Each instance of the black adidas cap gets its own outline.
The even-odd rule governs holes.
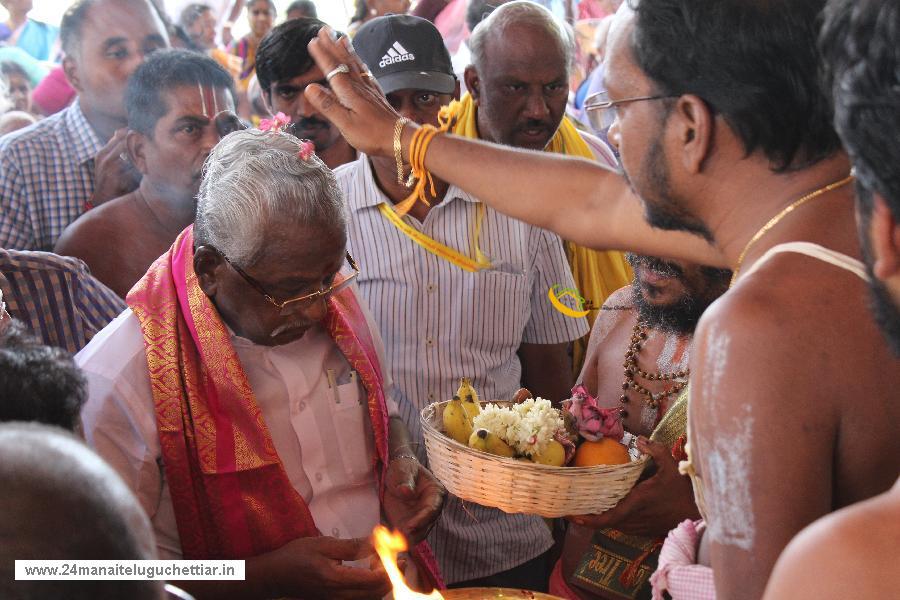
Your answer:
[[[454,93],[456,82],[449,55],[440,33],[430,21],[410,15],[387,15],[370,20],[361,27],[353,38],[353,46],[360,57],[370,70],[386,94],[403,89],[418,89],[447,94]]]

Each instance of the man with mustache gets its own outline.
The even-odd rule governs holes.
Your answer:
[[[687,518],[699,519],[689,480],[678,473],[677,459],[683,458],[687,402],[682,392],[688,380],[693,333],[702,314],[727,288],[731,271],[696,264],[628,253],[627,258],[634,272],[633,284],[612,294],[603,306],[591,332],[585,363],[579,382],[600,407],[618,409],[624,430],[639,437],[638,448],[651,455],[657,467],[654,475],[638,483],[624,499],[603,514],[571,516],[561,558],[551,578],[550,593],[575,600],[583,598],[612,598],[625,591],[619,579],[629,563],[610,559],[611,538],[636,550],[632,559]],[[649,574],[659,552],[637,562]],[[646,577],[633,587],[650,590]],[[626,542],[622,534],[635,537]],[[623,381],[631,384],[623,392]],[[636,342],[641,348],[634,352]]]
[[[889,490],[900,467],[899,405],[900,368],[866,308],[866,275],[854,226],[850,165],[833,127],[831,109],[818,81],[817,23],[825,1],[754,3],[732,0],[641,0],[617,15],[610,32],[605,79],[608,95],[589,109],[611,113],[610,135],[641,202],[621,182],[592,163],[514,151],[440,134],[428,145],[425,163],[431,174],[458,185],[503,212],[598,248],[622,247],[733,269],[733,286],[700,319],[692,352],[688,437],[691,460],[684,469],[696,482],[695,498],[708,526],[671,533],[674,566],[686,565],[687,580],[661,570],[660,587],[677,598],[673,583],[687,583],[687,594],[714,592],[725,598],[760,598],[775,560],[793,536],[818,517]],[[306,93],[366,153],[391,156],[396,115],[356,70],[331,81],[332,92],[315,86]],[[341,44],[322,35],[310,45],[325,72],[354,59]],[[407,156],[417,126],[406,123],[400,132],[402,156]],[[656,233],[648,224],[676,231]]]
[[[283,113],[292,119],[287,131],[301,139],[307,139],[313,142],[316,153],[329,168],[333,169],[357,159],[357,151],[345,141],[339,130],[335,127],[305,99],[303,92],[309,84],[327,85],[324,75],[314,62],[307,49],[308,44],[326,24],[316,19],[300,18],[289,20],[272,29],[260,43],[256,56],[256,73],[266,106],[272,114]]]
[[[445,490],[412,454],[407,430],[398,415],[380,336],[353,283],[360,270],[348,252],[345,201],[330,170],[295,137],[276,131],[243,130],[230,133],[210,152],[198,196],[196,225],[185,229],[127,296],[128,308],[75,357],[89,380],[89,397],[82,414],[87,441],[120,472],[151,517],[161,558],[246,559],[245,582],[186,582],[184,586],[201,598],[368,598],[384,596],[391,586],[383,570],[342,564],[368,558],[372,551],[367,538],[382,519],[409,538],[417,574],[435,586],[441,582],[423,539],[439,515]]]
[[[548,10],[533,2],[517,1],[503,4],[477,25],[468,42],[472,63],[465,69],[465,82],[468,94],[463,97],[456,111],[455,133],[519,148],[551,152],[595,160],[609,167],[615,167],[615,158],[604,143],[590,135],[577,131],[565,114],[569,88],[568,81],[574,50],[570,36]],[[597,315],[597,309],[611,293],[628,283],[631,275],[623,255],[618,252],[599,252],[565,241],[565,248],[578,292],[594,306],[587,315],[591,325]],[[581,368],[587,340],[581,339],[575,343],[573,360],[576,373]]]
[[[834,0],[829,3],[820,42],[834,98],[836,126],[857,171],[857,222],[869,281],[871,304],[875,318],[896,355],[900,357],[900,147],[895,143],[900,132],[900,57],[896,41],[900,31],[900,4],[884,0]],[[888,492],[820,519],[797,535],[781,556],[766,590],[766,600],[818,600],[848,598],[870,599],[895,597],[900,586],[900,570],[896,569],[900,558],[900,479]]]
[[[483,398],[510,398],[523,384],[537,396],[559,400],[565,398],[573,381],[568,345],[587,332],[586,320],[565,315],[550,306],[546,291],[555,284],[568,289],[574,286],[559,237],[485,209],[476,199],[437,179],[429,204],[415,202],[406,215],[396,215],[411,191],[399,178],[394,158],[363,156],[335,172],[350,209],[349,245],[363,267],[359,285],[386,340],[403,416],[424,459],[424,445],[419,424],[419,412],[433,402],[449,397],[461,377],[469,377]],[[546,589],[552,535],[541,518],[531,515],[514,515],[449,496],[443,515],[429,538],[447,583],[455,587],[515,587],[536,590]],[[357,32],[353,44],[394,107],[413,122],[437,126],[442,107],[458,97],[458,86],[443,39],[432,22],[401,14],[369,19]],[[389,60],[398,45],[406,51],[400,60]],[[478,253],[490,258],[479,265]],[[403,165],[404,177],[411,167]]]
[[[123,298],[157,257],[165,252],[181,231],[193,222],[203,163],[223,135],[242,127],[234,111],[234,83],[228,72],[211,58],[182,50],[154,52],[136,71],[128,83],[125,100],[129,126],[127,144],[130,160],[143,175],[138,189],[87,212],[66,228],[54,249],[56,253],[80,258],[86,262],[94,276]]]
[[[98,205],[135,187],[134,170],[123,160],[126,117],[123,98],[128,77],[152,53],[170,45],[165,27],[152,3],[147,0],[78,0],[71,5],[62,18],[60,40],[65,56],[62,65],[67,80],[78,93],[77,99],[68,107],[33,126],[0,138],[0,247],[21,250],[50,250],[63,229],[85,211],[88,205]]]

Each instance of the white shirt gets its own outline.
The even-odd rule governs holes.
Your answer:
[[[290,482],[307,503],[320,533],[339,538],[366,537],[380,521],[380,507],[373,469],[374,443],[365,392],[360,380],[322,326],[309,329],[301,339],[279,347],[260,346],[233,334],[231,338]],[[81,414],[87,442],[116,469],[139,499],[154,526],[160,559],[178,559],[182,554],[173,506],[165,477],[143,337],[137,317],[128,309],[105,328],[75,357],[88,378],[89,398]],[[396,415],[396,403],[388,399],[388,412]],[[371,327],[379,347],[378,331]]]
[[[420,443],[420,461],[425,460],[418,412],[430,403],[452,397],[462,376],[471,377],[482,399],[508,399],[521,385],[522,367],[516,352],[522,344],[558,344],[576,339],[588,332],[587,320],[568,317],[553,309],[546,295],[551,286],[575,287],[560,239],[551,233],[486,208],[479,245],[492,262],[492,268],[471,274],[419,247],[380,214],[378,205],[391,202],[377,186],[368,158],[362,154],[358,160],[338,168],[334,173],[349,205],[348,247],[361,268],[357,283],[384,337],[393,379],[398,389],[398,408],[414,439]],[[446,581],[450,583],[483,577],[512,568],[541,554],[552,545],[551,534],[541,518],[530,515],[514,515],[469,503],[464,508],[456,497],[450,497],[429,540]],[[436,240],[467,255],[473,256],[473,232],[478,200],[452,185],[442,201],[430,210],[423,223],[407,215],[405,222]]]

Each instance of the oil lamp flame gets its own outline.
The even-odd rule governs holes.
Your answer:
[[[397,554],[408,550],[408,545],[403,535],[398,532],[392,532],[379,524],[373,531],[373,542],[375,549],[381,560],[392,584],[394,600],[443,600],[443,596],[435,589],[429,594],[421,594],[410,589],[405,581],[397,563]]]

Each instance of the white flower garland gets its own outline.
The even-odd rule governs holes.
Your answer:
[[[503,407],[493,404],[487,404],[482,407],[481,411],[474,419],[474,429],[486,429],[498,436],[515,450],[518,454],[531,456],[541,453],[557,431],[564,428],[564,423],[559,411],[552,407],[551,401],[541,398],[533,398],[509,407]]]

